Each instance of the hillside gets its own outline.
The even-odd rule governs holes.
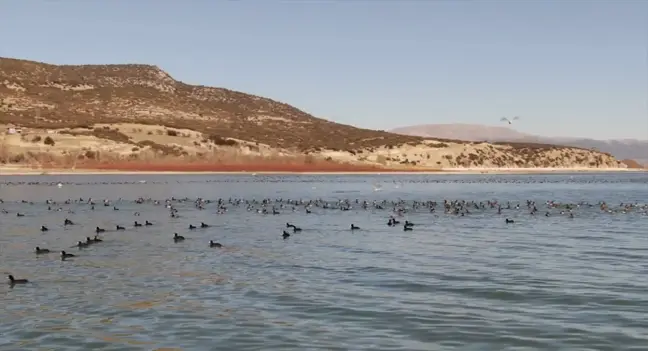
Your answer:
[[[488,144],[426,138],[358,128],[317,118],[290,105],[265,98],[221,88],[188,85],[176,80],[156,66],[140,65],[55,65],[0,57],[0,125],[9,132],[2,135],[0,159],[6,163],[62,163],[76,166],[90,162],[163,162],[179,164],[190,162],[218,163],[273,162],[299,161],[305,164],[324,162],[387,167],[431,168],[458,167],[624,167],[610,155],[592,151],[545,144],[511,143]]]
[[[17,124],[27,127],[55,129],[103,123],[135,122],[141,124],[159,124],[161,120],[166,126],[196,130],[209,135],[221,135],[244,140],[253,140],[275,147],[295,147],[301,150],[347,146],[351,148],[398,144],[421,139],[384,132],[356,128],[331,122],[314,117],[289,105],[269,99],[221,88],[188,85],[177,81],[156,66],[138,65],[101,65],[59,66],[14,59],[0,58],[0,92],[7,107],[0,122]]]
[[[397,128],[390,131],[406,135],[413,135],[434,138],[445,138],[472,141],[489,141],[500,142],[507,141],[555,144],[597,150],[611,154],[619,159],[629,159],[637,161],[641,164],[648,165],[648,140],[599,140],[583,138],[569,138],[547,137],[521,133],[509,127],[467,124],[428,124]]]
[[[600,140],[580,138],[539,138],[539,140],[545,140],[548,142],[556,142],[565,145],[591,149],[597,150],[611,154],[619,159],[630,159],[648,167],[648,140]]]

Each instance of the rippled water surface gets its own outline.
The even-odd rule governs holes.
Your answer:
[[[1,285],[0,350],[150,350],[168,348],[199,350],[648,350],[648,214],[648,176],[639,173],[517,176],[219,176],[56,176],[0,177],[0,251],[0,270],[31,281],[24,285]],[[93,233],[96,226],[106,229],[102,242],[81,250],[69,247]],[[443,199],[476,201],[455,211],[444,211]],[[170,198],[180,217],[171,218],[163,200]],[[62,262],[58,253],[62,249],[78,256]],[[539,212],[530,216],[527,200],[535,201]],[[53,253],[36,256],[35,246],[49,248]],[[294,234],[285,226],[288,221],[304,229]],[[403,231],[405,219],[415,223],[413,231]],[[133,227],[135,221],[152,221],[153,226]],[[269,214],[257,213],[265,197]],[[387,227],[390,214],[403,223]],[[209,239],[222,243],[224,248],[209,248]],[[200,210],[194,202],[198,197],[208,200]],[[174,244],[174,231],[188,239]],[[498,201],[502,206],[501,214],[487,201]],[[212,225],[208,228],[187,229],[202,222]],[[310,213],[306,213],[305,203],[316,199]],[[285,229],[293,234],[286,241],[280,236]],[[90,196],[97,202],[94,209],[86,202]],[[223,199],[226,210],[219,211],[218,199]],[[439,203],[433,213],[427,200]],[[115,231],[117,224],[127,227],[125,231]],[[63,226],[66,217],[76,225]],[[351,222],[362,229],[351,232]]]

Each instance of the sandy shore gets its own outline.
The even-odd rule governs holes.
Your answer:
[[[648,172],[648,170],[644,169],[602,168],[448,168],[437,170],[410,170],[406,171],[394,170],[356,171],[347,170],[343,171],[242,171],[147,171],[125,170],[95,169],[35,169],[24,167],[12,167],[2,166],[0,169],[0,176],[43,175],[154,175],[193,174],[227,174],[238,175],[291,174],[318,175],[331,175],[335,174],[344,175],[376,175],[381,174],[404,175],[424,174],[431,175],[481,174],[540,174],[563,173],[602,173],[625,172]]]

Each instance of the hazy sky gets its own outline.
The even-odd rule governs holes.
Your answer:
[[[583,136],[599,138],[648,138],[648,1],[597,0],[515,1],[395,1],[381,0],[313,1],[243,0],[239,1],[159,0],[66,1],[0,0],[0,55],[63,64],[100,63],[155,63],[177,79],[189,83],[225,87],[277,99],[321,117],[348,124],[379,129],[422,123],[465,123],[498,124],[501,116],[522,115],[516,127],[525,132],[556,136]]]

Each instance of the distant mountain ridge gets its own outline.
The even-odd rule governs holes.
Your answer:
[[[648,166],[648,140],[625,139],[621,140],[600,140],[584,138],[547,137],[523,133],[508,127],[470,124],[427,124],[396,128],[389,131],[406,135],[474,141],[494,141],[534,142],[592,149],[612,154],[618,159],[631,159]]]

